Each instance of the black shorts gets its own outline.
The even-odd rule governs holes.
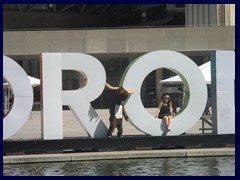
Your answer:
[[[171,114],[159,114],[158,118],[161,119],[163,119],[164,116],[169,116]]]

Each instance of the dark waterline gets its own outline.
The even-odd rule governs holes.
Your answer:
[[[187,158],[166,158],[144,159],[113,160],[84,161],[73,162],[55,163],[43,163],[27,164],[5,165],[3,167],[3,175],[6,176],[235,176],[235,155],[230,157],[209,157]]]

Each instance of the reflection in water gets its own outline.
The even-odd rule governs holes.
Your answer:
[[[3,165],[3,172],[4,176],[127,176],[194,176],[235,176],[235,157],[199,157],[197,158],[165,158],[145,159],[111,160],[86,161],[76,162],[52,163],[41,163],[29,164],[7,165]]]

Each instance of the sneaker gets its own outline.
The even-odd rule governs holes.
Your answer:
[[[120,136],[118,136],[118,138],[122,138],[124,136],[122,135]]]
[[[112,135],[107,135],[108,138],[112,138]]]

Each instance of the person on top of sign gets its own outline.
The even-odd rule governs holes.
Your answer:
[[[114,87],[106,83],[105,85],[108,89],[116,91],[115,92],[115,94],[110,106],[110,111],[109,109],[110,114],[109,121],[110,121],[110,125],[107,133],[107,137],[112,137],[112,134],[116,127],[117,127],[118,132],[117,135],[118,137],[122,137],[123,131],[122,122],[123,116],[127,122],[128,121],[128,117],[123,107],[123,101],[124,101],[134,92],[131,90],[127,90],[122,87],[123,86],[118,87]]]
[[[160,101],[157,111],[156,116],[157,118],[162,119],[165,121],[168,132],[169,131],[171,130],[170,127],[171,122],[173,114],[172,113],[172,102],[169,95],[165,95]]]

